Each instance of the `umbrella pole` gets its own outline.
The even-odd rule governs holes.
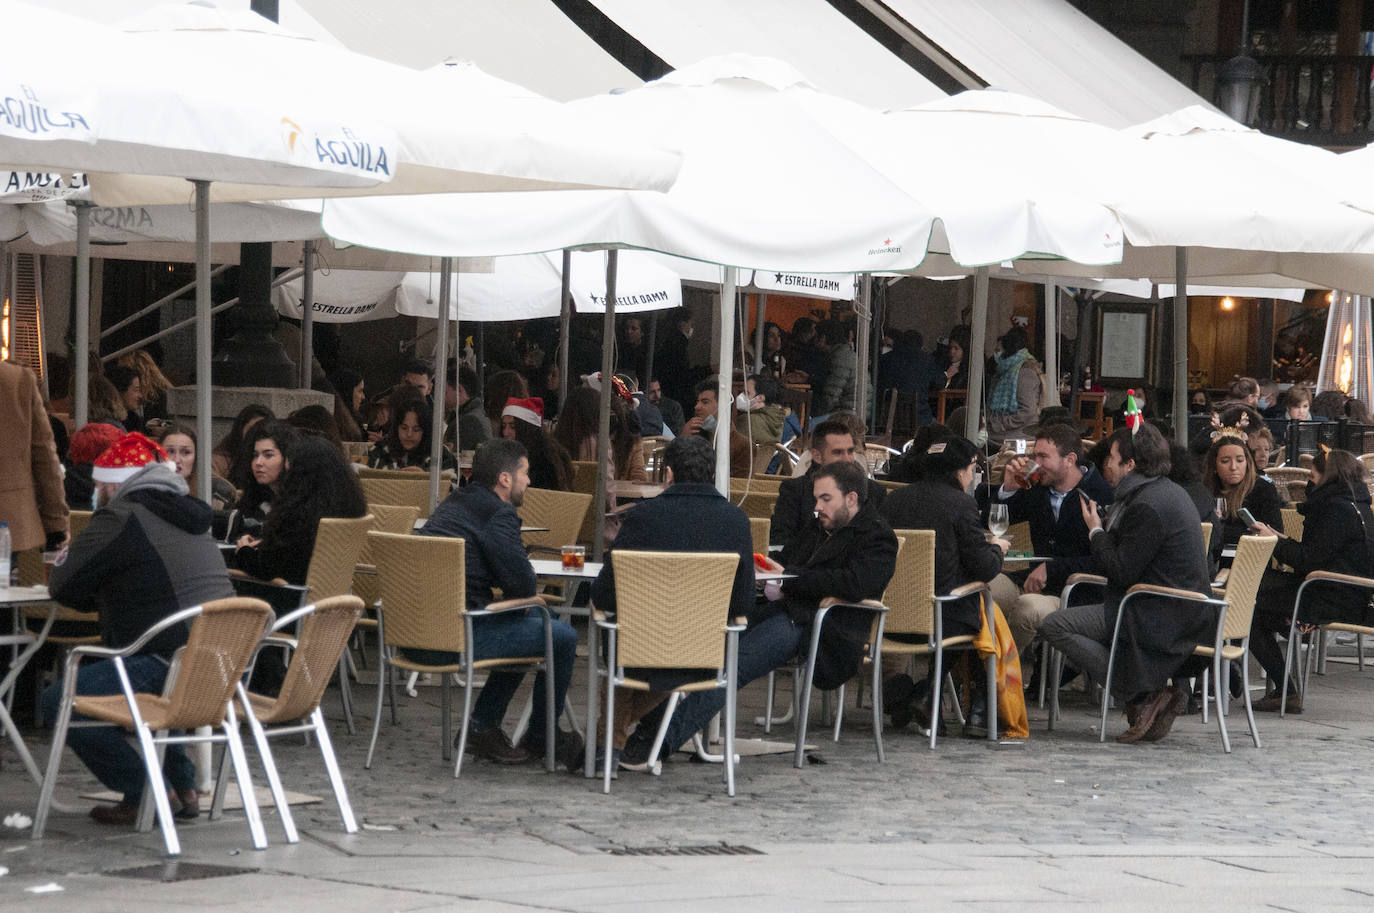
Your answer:
[[[1176,285],[1173,314],[1174,358],[1174,376],[1173,415],[1176,438],[1180,444],[1187,446],[1188,372],[1187,357],[1188,345],[1187,248],[1180,246],[1176,248]]]
[[[732,371],[735,306],[738,272],[735,267],[727,267],[720,300],[720,349],[718,355],[717,399],[718,409],[715,437],[716,459],[715,485],[721,494],[728,497],[731,471],[729,450],[732,425]]]
[[[753,374],[760,374],[762,370],[763,353],[765,341],[765,318],[767,298],[767,293],[761,292],[756,296],[756,315],[755,338],[753,369]]]
[[[872,326],[872,275],[866,272],[862,277],[860,304],[856,309],[855,344],[856,348],[855,397],[854,412],[868,425],[869,417],[867,406],[869,382],[868,363],[870,356],[870,338]]]
[[[90,315],[90,204],[77,202],[74,206],[76,217],[76,289],[74,389],[73,414],[77,430],[87,424],[89,407]]]
[[[311,389],[313,369],[313,325],[314,291],[313,286],[316,258],[315,241],[305,241],[303,247],[302,314],[299,385],[300,389]]]
[[[1045,283],[1045,353],[1044,368],[1050,400],[1041,406],[1055,406],[1062,405],[1059,395],[1059,367],[1058,350],[1059,328],[1058,285],[1051,281]]]
[[[659,314],[658,310],[651,313],[648,323],[644,376],[640,380],[640,389],[647,392],[654,377],[654,361]]]
[[[196,322],[195,339],[196,381],[196,430],[201,452],[209,454],[212,437],[212,370],[211,366],[212,322],[210,291],[210,181],[196,179],[194,183],[196,228],[195,303]],[[210,504],[212,489],[212,473],[208,471],[197,472],[197,498]]]
[[[875,286],[872,297],[872,311],[873,317],[870,335],[871,352],[877,352],[876,356],[872,357],[868,375],[875,402],[874,425],[878,425],[883,391],[879,387],[882,329],[886,323],[887,299],[887,283],[880,283]]]
[[[570,340],[570,330],[572,307],[570,287],[571,251],[564,249],[562,253],[560,311],[559,362],[559,412],[567,401],[569,388]]]
[[[440,262],[440,290],[436,321],[435,375],[441,385],[447,374],[448,319],[451,297],[451,286],[453,275],[453,258],[444,256]],[[442,466],[443,430],[444,416],[442,393],[438,398],[438,407],[432,410],[430,469],[430,514],[436,509],[440,499]]]
[[[985,348],[989,287],[989,271],[987,267],[978,267],[974,274],[974,297],[972,306],[969,360],[969,375],[964,434],[970,441],[975,441],[978,435],[983,399]]]
[[[596,518],[593,544],[594,560],[599,561],[603,559],[605,543],[605,516],[606,495],[610,481],[608,454],[610,450],[610,406],[613,387],[612,379],[615,324],[615,308],[618,259],[618,250],[607,250],[605,309],[603,323],[603,350],[601,372],[596,488],[592,508],[596,513]]]

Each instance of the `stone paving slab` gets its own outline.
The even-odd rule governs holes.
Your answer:
[[[820,762],[797,771],[786,754],[747,759],[740,767],[737,798],[726,798],[718,766],[696,764],[677,754],[659,778],[623,772],[606,797],[597,782],[539,768],[467,763],[459,781],[440,756],[437,694],[402,699],[399,726],[385,721],[373,770],[363,770],[371,708],[361,709],[357,736],[335,727],[335,743],[362,832],[344,835],[315,748],[288,740],[274,745],[286,787],[326,797],[320,805],[294,809],[302,843],[285,846],[274,810],[264,809],[270,849],[253,852],[241,814],[179,827],[185,860],[257,869],[257,873],[175,884],[138,882],[105,873],[162,860],[161,835],[109,830],[80,815],[55,814],[43,842],[0,829],[0,910],[43,910],[282,909],[297,913],[395,910],[624,911],[666,902],[685,909],[772,911],[908,909],[1077,909],[1334,910],[1374,905],[1374,823],[1367,784],[1374,749],[1374,676],[1334,662],[1327,677],[1314,677],[1307,714],[1258,717],[1264,748],[1251,746],[1238,703],[1228,722],[1234,753],[1223,754],[1215,723],[1182,717],[1167,740],[1151,746],[1097,742],[1097,711],[1066,691],[1061,726],[1046,733],[1043,710],[1031,708],[1032,739],[1021,751],[993,751],[982,741],[946,738],[933,753],[914,732],[887,734],[887,764],[876,764],[867,714],[850,709],[838,745],[819,727],[811,729]],[[0,745],[0,808],[31,812],[35,791]],[[722,845],[754,847],[754,856],[612,856],[609,848]],[[67,800],[97,785],[68,755],[58,791]],[[749,721],[763,709],[761,688],[742,693],[741,736],[761,734]],[[59,895],[32,895],[23,889],[53,880],[65,888]],[[46,733],[29,733],[30,746],[46,757]],[[1114,715],[1108,735],[1125,727]]]

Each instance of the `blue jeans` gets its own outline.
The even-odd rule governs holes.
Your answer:
[[[122,729],[115,726],[69,728],[66,743],[105,787],[123,794],[124,803],[138,804],[148,777],[140,753],[130,745]],[[137,655],[125,659],[124,664],[133,690],[137,693],[162,694],[169,667],[167,661],[155,655]],[[114,660],[104,660],[79,667],[75,693],[90,696],[118,695],[123,693]],[[168,745],[165,752],[163,772],[171,787],[178,790],[195,789],[195,767],[181,745]],[[55,725],[61,702],[63,682],[59,680],[44,690],[39,703],[43,718],[49,729]],[[91,719],[73,712],[72,721]]]
[[[751,626],[740,635],[737,663],[738,686],[742,688],[754,680],[766,675],[796,655],[807,628],[795,624],[784,611]],[[678,705],[664,739],[664,746],[674,751],[708,724],[713,717],[724,709],[726,702],[726,690],[722,688],[688,694]],[[636,732],[637,737],[651,739],[661,722],[666,703],[661,705],[642,719]]]
[[[538,611],[512,612],[474,619],[474,641],[472,648],[474,661],[506,657],[544,656],[544,615]],[[501,726],[508,705],[524,676],[524,672],[492,672],[472,709],[471,727],[475,732]],[[552,623],[554,662],[554,705],[561,713],[576,661],[577,634],[570,624],[556,619]],[[544,675],[542,671],[536,675],[533,708],[528,730],[535,742],[542,741],[545,726]],[[460,655],[445,651],[405,649],[404,654],[415,662],[434,665],[457,664]]]

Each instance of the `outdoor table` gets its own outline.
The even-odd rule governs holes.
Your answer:
[[[522,525],[520,528],[520,533],[528,533],[547,532],[549,528],[543,527]],[[418,518],[414,521],[413,528],[414,531],[420,531],[428,521],[428,518]]]
[[[608,483],[608,490],[619,499],[641,500],[654,498],[667,489],[667,484],[645,483],[615,480]]]
[[[1055,559],[1051,557],[1028,555],[1015,555],[1010,552],[1003,557],[1003,563],[1028,563],[1047,562]]]
[[[14,658],[6,675],[0,681],[0,722],[25,767],[35,783],[41,786],[43,777],[15,725],[9,712],[7,699],[26,664],[44,643],[54,622],[58,605],[50,600],[46,586],[22,587],[0,587],[0,605],[7,607],[14,613],[13,634],[0,635],[0,645],[16,646],[25,645],[25,649]],[[19,610],[24,604],[50,602],[48,618],[37,636],[23,629]]]

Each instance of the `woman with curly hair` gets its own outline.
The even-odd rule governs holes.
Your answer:
[[[116,363],[132,370],[139,376],[142,400],[142,413],[145,419],[157,418],[165,419],[168,414],[161,395],[174,386],[173,382],[164,375],[151,354],[146,349],[139,349],[121,356]]]
[[[368,456],[369,468],[427,471],[431,465],[431,444],[432,412],[422,399],[416,397],[402,401],[392,412],[396,418],[384,439],[371,449]],[[441,470],[451,469],[456,470],[457,464],[453,454],[446,448],[441,448]]]

